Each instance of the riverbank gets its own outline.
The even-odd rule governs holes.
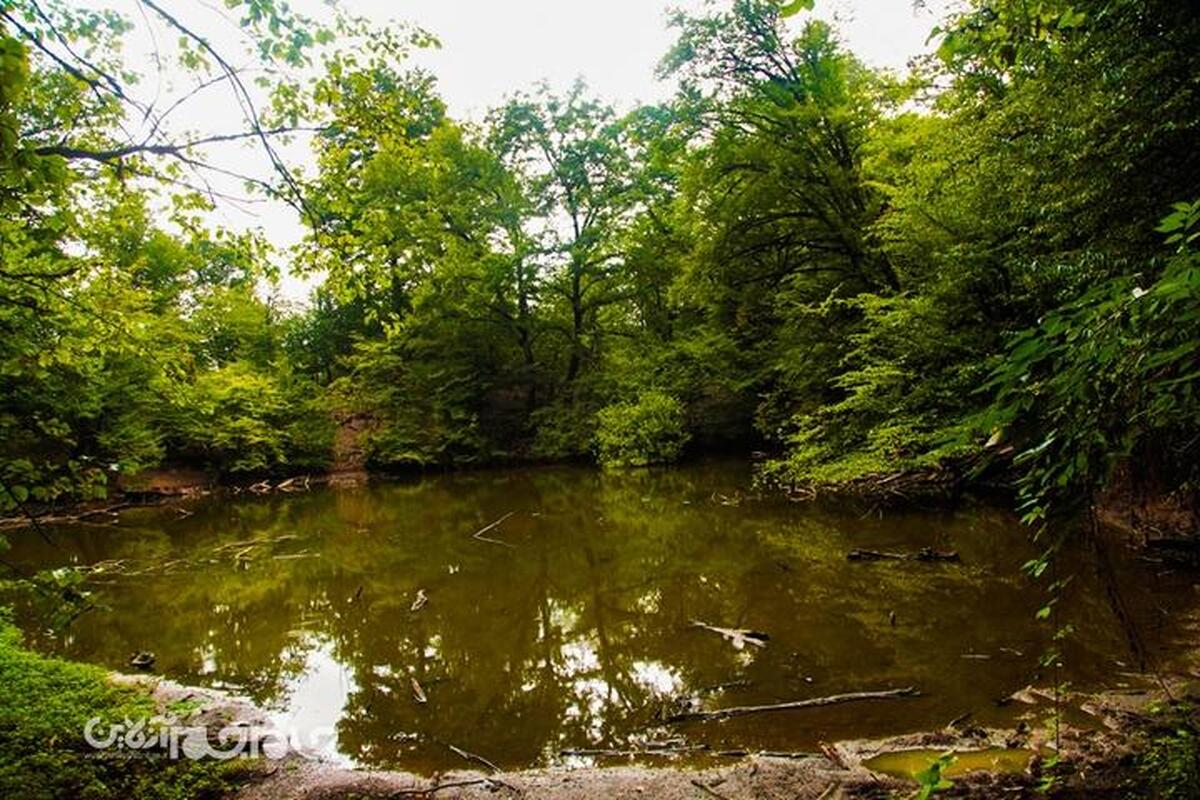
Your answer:
[[[751,754],[724,764],[696,766],[652,766],[634,763],[509,771],[466,769],[425,777],[397,771],[352,769],[292,751],[282,758],[244,763],[237,772],[225,770],[228,796],[238,800],[337,800],[414,797],[465,798],[512,797],[561,800],[598,800],[602,798],[653,798],[657,799],[783,797],[799,800],[908,797],[920,788],[916,780],[876,766],[884,755],[916,772],[943,753],[956,753],[967,764],[980,752],[1004,768],[954,774],[952,765],[944,796],[975,798],[1119,798],[1160,796],[1154,781],[1195,778],[1185,763],[1174,776],[1154,773],[1155,732],[1165,726],[1177,733],[1185,718],[1197,722],[1194,702],[1200,701],[1200,672],[1164,678],[1157,686],[1103,693],[1063,695],[1058,729],[1052,719],[1011,730],[977,728],[960,719],[942,730],[873,740],[842,741],[823,746],[821,753],[796,757]],[[182,724],[207,726],[215,739],[219,727],[267,726],[268,714],[248,703],[217,692],[144,677],[115,676],[118,685],[142,687],[160,711],[187,707]],[[1050,700],[1051,691],[1032,689],[1026,696]]]
[[[222,492],[234,496],[302,492],[325,485],[343,487],[405,477],[395,473],[369,471],[361,461],[347,461],[343,469],[237,480],[221,479],[201,470],[185,468],[159,468],[113,482],[108,499],[70,502],[45,509],[24,508],[23,513],[0,517],[0,530],[31,526],[31,517],[45,524],[112,518],[125,508],[160,505]],[[797,503],[849,503],[865,513],[919,507],[953,507],[972,500],[1003,506],[1011,505],[1015,497],[1009,468],[1002,459],[983,471],[974,462],[950,463],[940,467],[864,476],[836,483],[764,487],[765,492],[776,492]],[[1178,564],[1200,566],[1200,509],[1193,498],[1162,494],[1135,487],[1124,477],[1098,499],[1095,510],[1099,522],[1119,532],[1138,547],[1152,551],[1147,556]],[[507,465],[480,466],[471,471],[501,469]],[[549,466],[544,462],[530,462],[526,467]]]

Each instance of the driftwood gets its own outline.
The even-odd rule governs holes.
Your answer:
[[[295,476],[287,479],[279,483],[275,488],[276,491],[290,492],[305,491],[310,489],[311,485],[311,479],[309,475]]]
[[[726,628],[711,625],[698,621],[692,620],[692,626],[715,633],[730,641],[736,650],[742,650],[747,643],[760,648],[765,647],[770,638],[768,634],[757,631]]]
[[[708,721],[755,714],[826,706],[859,701],[890,699],[919,696],[919,691],[913,687],[904,688],[850,693],[766,705],[733,707],[711,711],[687,712],[672,715],[665,720],[668,725],[694,721]]]
[[[410,612],[417,612],[426,605],[428,601],[428,597],[424,589],[417,589],[416,597],[410,607]]]
[[[915,553],[901,553],[861,549],[851,550],[847,555],[847,559],[853,561],[906,560],[911,560],[923,562],[960,562],[962,557],[955,551],[938,551],[929,547],[923,547]]]
[[[507,542],[484,535],[499,526],[508,519],[514,516],[515,512],[508,512],[496,520],[477,531],[472,536],[472,538],[482,541],[500,545],[515,550],[515,546]]]
[[[30,512],[21,516],[7,517],[0,518],[0,528],[32,527],[40,531],[43,524],[83,523],[92,517],[103,516],[118,517],[117,512],[135,505],[130,502],[123,502],[101,508],[87,509],[75,513],[55,514],[38,514]],[[44,531],[41,535],[45,538]]]

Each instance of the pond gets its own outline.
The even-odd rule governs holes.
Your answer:
[[[1053,627],[1034,618],[1046,591],[1019,571],[1035,552],[1011,514],[986,508],[882,514],[798,504],[755,494],[746,463],[713,461],[672,469],[613,474],[568,467],[473,472],[293,494],[207,498],[174,508],[133,509],[113,523],[48,528],[49,543],[30,531],[10,533],[12,561],[31,568],[111,563],[91,577],[102,605],[56,633],[25,609],[18,616],[33,646],[128,672],[131,652],[153,651],[155,672],[184,683],[232,689],[269,709],[279,723],[300,731],[332,728],[329,754],[352,764],[430,772],[467,766],[453,748],[475,753],[507,769],[587,760],[574,750],[633,749],[668,737],[713,749],[804,751],[830,741],[940,728],[969,711],[978,724],[1010,724],[1031,706],[997,701],[1030,684],[1050,685],[1053,677],[1038,673]],[[1197,598],[1190,582],[1120,556],[1115,581],[1094,552],[1068,554],[1075,577],[1057,620],[1074,624],[1061,677],[1077,688],[1135,681],[1140,661],[1110,598],[1114,583],[1145,651],[1164,659],[1173,649],[1171,617]],[[920,696],[662,726],[662,719],[681,710],[716,709],[909,686]],[[854,548],[913,553],[924,547],[959,553],[960,562],[848,561]],[[734,642],[694,623],[766,633],[766,642]]]

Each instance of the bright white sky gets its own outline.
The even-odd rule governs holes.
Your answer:
[[[655,81],[654,68],[674,40],[665,23],[669,8],[701,9],[701,0],[450,0],[343,0],[345,7],[382,22],[390,18],[410,20],[441,37],[444,49],[419,55],[418,61],[434,70],[453,114],[476,117],[514,90],[527,87],[544,78],[561,87],[582,75],[596,93],[623,107],[667,97],[671,88]],[[817,16],[836,22],[850,48],[872,66],[902,69],[910,57],[923,51],[926,40],[946,0],[936,0],[915,11],[911,0],[817,0]],[[802,14],[792,24],[801,25]]]
[[[582,76],[597,95],[622,109],[667,97],[673,88],[654,79],[655,66],[673,41],[666,23],[667,10],[674,7],[696,10],[705,6],[702,0],[338,0],[343,9],[378,22],[407,21],[429,30],[442,41],[442,49],[418,52],[413,61],[433,71],[453,117],[477,119],[512,93],[544,79],[561,88]],[[925,51],[929,32],[956,0],[817,0],[816,15],[834,23],[848,48],[871,66],[903,70],[910,58]],[[228,207],[219,212],[220,223],[240,228],[259,226],[282,252],[300,240],[302,230],[292,210],[280,204],[256,204],[249,213]],[[229,94],[217,91],[191,104],[177,124],[199,130],[236,129],[243,124]],[[137,0],[78,0],[81,4],[113,6],[136,24],[127,52],[132,62],[153,76],[152,48]],[[190,19],[200,11],[200,0],[168,0],[164,5]],[[287,298],[300,301],[307,293],[307,283],[287,277],[282,291]],[[292,7],[313,17],[327,14],[320,0],[292,0]],[[262,152],[247,148],[244,163],[261,166]],[[302,163],[308,159],[304,148],[291,148],[288,153]],[[218,29],[203,29],[218,45],[226,35]],[[156,33],[160,41],[172,41],[176,36],[161,29]],[[806,16],[802,13],[789,22],[798,27]],[[142,89],[153,91],[152,77]]]

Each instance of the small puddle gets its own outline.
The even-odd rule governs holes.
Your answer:
[[[954,761],[941,773],[948,778],[981,771],[1004,773],[1020,773],[1026,770],[1034,754],[1030,749],[988,748],[983,750],[954,752]],[[917,774],[925,770],[947,751],[936,749],[909,749],[880,754],[863,762],[864,766],[873,771],[899,778],[915,779]]]

